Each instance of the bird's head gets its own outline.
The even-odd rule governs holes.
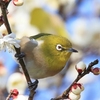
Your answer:
[[[43,56],[44,54],[47,61],[49,64],[53,64],[55,66],[56,65],[61,66],[65,66],[65,65],[69,58],[72,52],[77,52],[77,50],[73,49],[72,46],[71,42],[67,39],[64,37],[59,36],[55,35],[46,35],[48,36],[44,36],[40,39],[44,42],[41,44],[41,49],[43,53]]]

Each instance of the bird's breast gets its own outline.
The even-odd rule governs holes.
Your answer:
[[[61,71],[62,67],[63,68],[62,66],[59,70],[57,67],[59,66],[54,66],[52,61],[51,65],[50,62],[48,65],[47,59],[48,61],[48,57],[45,59],[44,60],[45,56],[44,58],[43,53],[38,49],[40,48],[35,48],[32,52],[33,55],[29,56],[31,55],[26,54],[25,60],[27,69],[31,78],[38,79],[52,76],[56,74]]]

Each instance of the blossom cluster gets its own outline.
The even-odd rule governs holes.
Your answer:
[[[78,73],[80,74],[84,72],[85,72],[86,68],[86,67],[85,63],[81,61],[81,62],[78,63],[75,67]],[[93,68],[93,66],[90,71],[91,72],[95,75],[99,75],[100,73],[100,68],[98,67]]]
[[[84,89],[83,85],[81,83],[77,83],[77,81],[75,81],[72,85],[68,94],[68,98],[71,100],[79,100],[81,96],[80,93],[81,95],[81,93]],[[100,68],[98,67],[94,67],[96,68],[91,67],[90,69],[88,68],[86,68],[86,64],[84,62],[80,61],[75,67],[78,73],[78,76],[82,77],[80,76],[83,75],[84,75],[88,73],[89,72],[91,72],[95,75],[99,75],[100,73]]]

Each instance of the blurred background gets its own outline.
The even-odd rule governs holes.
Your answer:
[[[75,69],[75,65],[80,61],[83,61],[88,67],[88,64],[96,59],[100,60],[100,0],[24,0],[24,4],[20,7],[14,6],[12,2],[9,4],[8,11],[8,16],[11,27],[13,32],[16,33],[17,38],[20,38],[26,35],[27,36],[31,36],[42,32],[46,33],[57,34],[68,38],[72,43],[74,48],[76,48],[79,52],[75,54],[72,54],[72,55],[68,63],[67,63],[65,68],[58,74],[53,77],[42,79],[39,80],[39,85],[37,89],[37,93],[35,95],[34,100],[39,100],[41,97],[41,100],[50,100],[50,99],[59,95],[71,84],[76,77],[77,73]],[[27,84],[23,74],[21,74],[19,70],[19,66],[8,51],[4,52],[0,52],[0,100],[5,100],[10,90],[15,88],[19,90],[20,95],[24,95],[24,98],[27,98],[29,93],[27,86]],[[80,100],[100,100],[100,75],[96,76],[91,73],[87,75],[78,82],[82,83],[85,88],[85,90],[81,93],[81,97]],[[3,33],[7,33],[5,28],[3,24],[0,28],[0,32]],[[94,67],[100,67],[100,62],[99,64]]]

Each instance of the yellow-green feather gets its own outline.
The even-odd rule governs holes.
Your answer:
[[[41,36],[40,40],[44,40],[44,42],[41,46],[41,49],[43,53],[45,60],[48,64],[48,66],[47,66],[49,70],[54,71],[55,71],[59,72],[65,65],[69,58],[71,54],[71,52],[65,51],[58,51],[56,50],[56,46],[57,44],[61,44],[64,48],[68,49],[72,47],[71,43],[65,38],[60,36],[52,35],[47,36],[49,35],[42,37]]]

